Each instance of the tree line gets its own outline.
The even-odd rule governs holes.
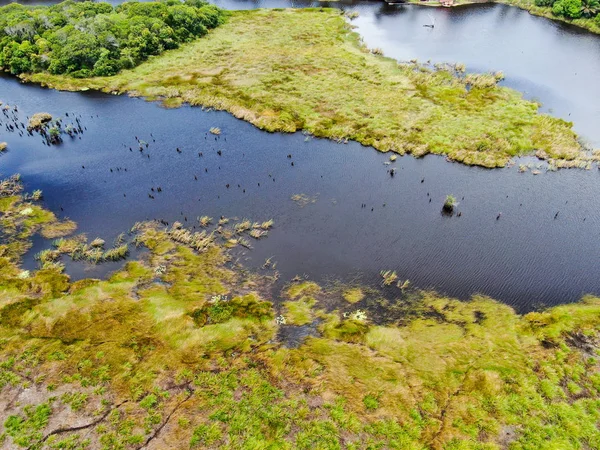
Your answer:
[[[583,18],[594,19],[600,27],[600,0],[535,0],[535,5],[542,7],[551,7],[553,15],[564,17],[568,19],[574,19]]]
[[[222,10],[201,0],[166,0],[146,3],[128,2],[115,7],[108,3],[96,3],[91,1],[77,2],[70,0],[53,6],[31,7],[13,4],[0,8],[0,68],[15,74],[47,71],[52,74],[67,74],[74,77],[107,76],[114,75],[122,69],[132,68],[153,55],[157,55],[165,50],[177,48],[180,44],[204,35],[211,29],[223,23],[224,15]]]

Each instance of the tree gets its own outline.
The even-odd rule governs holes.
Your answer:
[[[560,0],[553,4],[552,11],[554,15],[561,16],[571,19],[575,19],[581,17],[582,0]]]
[[[581,13],[584,17],[589,18],[596,16],[600,11],[600,1],[596,0],[582,0],[582,4]]]

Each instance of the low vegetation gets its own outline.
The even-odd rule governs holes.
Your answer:
[[[596,33],[600,33],[600,2],[597,0],[502,0],[502,2],[528,10],[530,13],[556,20],[560,20]]]
[[[80,79],[43,73],[21,75],[24,79],[61,89],[99,89],[107,92],[124,93],[162,100],[170,107],[186,103],[225,110],[268,131],[299,131],[344,142],[351,139],[383,151],[421,155],[434,152],[463,163],[491,167],[503,166],[514,156],[537,152],[557,160],[571,160],[584,154],[570,123],[538,112],[538,104],[523,99],[519,92],[496,85],[502,74],[465,75],[458,65],[433,68],[411,63],[402,64],[371,52],[363,46],[340,12],[328,9],[296,9],[292,10],[258,10],[233,12],[226,23],[203,38],[187,44],[115,76]]]
[[[198,248],[195,240],[155,222],[137,224],[131,231],[136,243],[149,249],[140,260],[130,261],[106,280],[88,279],[71,282],[51,250],[39,256],[50,263],[32,272],[21,269],[21,258],[33,233],[56,220],[51,213],[25,199],[18,177],[0,182],[0,219],[4,227],[0,255],[0,441],[2,448],[60,449],[231,448],[365,449],[370,448],[437,449],[553,449],[600,448],[600,367],[599,362],[600,299],[586,296],[581,302],[519,316],[511,308],[479,295],[464,303],[429,292],[398,292],[397,298],[387,300],[375,290],[356,286],[329,291],[310,281],[295,280],[282,291],[283,304],[271,296],[273,277],[249,273],[232,263],[228,252],[216,239]],[[292,349],[278,333],[281,328],[307,324],[317,331]],[[95,238],[93,248],[102,248],[105,242]]]
[[[53,6],[43,7],[30,7],[14,3],[0,8],[0,68],[15,74],[46,72],[53,74],[68,74],[73,77],[108,76],[118,73],[121,69],[134,67],[151,56],[161,54],[164,50],[177,48],[180,44],[204,35],[223,21],[223,13],[217,8],[201,0],[170,0],[144,3],[127,2],[115,7],[108,3],[87,1],[79,2],[70,0]]]

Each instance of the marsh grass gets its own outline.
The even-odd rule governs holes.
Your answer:
[[[135,224],[136,242],[149,250],[141,260],[128,262],[106,279],[71,282],[54,260],[57,251],[103,252],[101,246],[91,246],[83,236],[56,239],[55,248],[37,255],[44,264],[39,270],[22,270],[20,254],[0,252],[0,422],[3,448],[138,448],[148,441],[154,448],[278,448],[527,449],[598,448],[600,411],[600,298],[588,296],[581,301],[519,316],[508,306],[479,295],[463,302],[431,292],[416,291],[410,303],[394,299],[406,314],[377,320],[367,301],[358,308],[343,301],[341,293],[353,301],[363,294],[356,286],[328,290],[311,281],[298,279],[283,288],[281,304],[272,304],[273,281],[229,264],[230,256],[222,244],[213,241],[199,251],[196,242],[212,235],[207,229],[197,235],[178,224],[168,228],[154,221]],[[53,220],[49,213],[25,201],[16,185],[7,187],[12,196],[0,197],[0,212],[11,236],[25,246],[42,220]],[[282,345],[277,334],[284,325],[315,323],[316,332],[293,349]],[[32,209],[30,216],[17,214],[25,207]],[[383,271],[386,280],[396,273]],[[316,307],[329,304],[327,312]]]
[[[496,85],[499,75],[457,75],[455,67],[438,70],[412,64],[399,64],[394,60],[370,53],[336,10],[308,9],[235,11],[231,13],[228,22],[197,41],[165,53],[133,69],[109,78],[78,79],[42,74],[27,76],[29,80],[62,89],[91,88],[188,103],[228,111],[264,130],[291,132],[302,130],[317,137],[327,137],[342,143],[350,139],[380,150],[420,156],[430,153],[442,154],[455,161],[487,167],[504,166],[512,157],[542,150],[555,159],[570,160],[579,156],[582,150],[569,122],[538,113],[538,104],[523,99],[519,92]]]
[[[379,273],[382,278],[382,285],[385,286],[389,286],[395,283],[398,279],[397,273],[395,271],[387,270],[383,270]]]

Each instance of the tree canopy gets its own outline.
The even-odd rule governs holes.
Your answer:
[[[568,19],[587,18],[594,18],[600,24],[600,0],[535,0],[535,5],[542,7],[551,7],[553,15],[564,17]]]
[[[113,75],[125,68],[132,68],[148,58],[204,35],[211,29],[223,23],[224,17],[222,10],[201,0],[168,0],[146,3],[128,2],[115,7],[107,3],[96,3],[91,1],[77,2],[70,0],[53,6],[31,7],[13,4],[0,8],[0,68],[15,74],[47,71],[53,74],[68,74],[74,77],[105,76]]]

